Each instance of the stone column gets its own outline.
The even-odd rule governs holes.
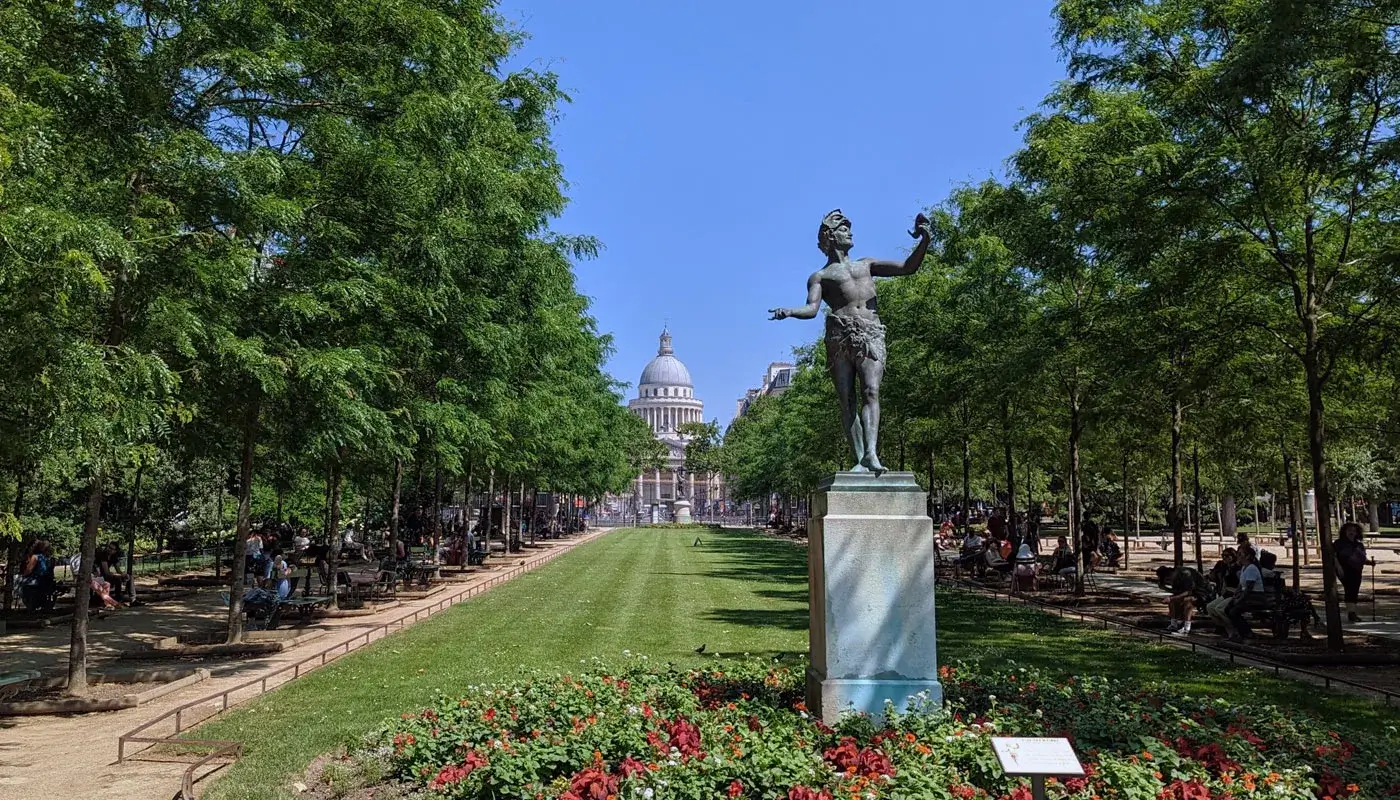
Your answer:
[[[811,666],[807,677],[807,702],[809,709],[830,724],[848,709],[882,717],[887,700],[901,713],[922,695],[927,706],[941,706],[942,692],[937,673],[934,586],[936,559],[933,524],[924,507],[924,495],[911,473],[841,473],[820,483],[808,522]]]

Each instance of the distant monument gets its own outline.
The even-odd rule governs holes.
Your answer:
[[[856,462],[850,471],[837,473],[819,485],[808,524],[811,664],[807,678],[807,704],[822,719],[832,722],[847,710],[882,716],[888,702],[898,711],[941,705],[942,691],[937,675],[934,587],[936,556],[932,521],[925,511],[925,495],[910,472],[888,472],[878,459],[879,390],[886,359],[884,328],[878,317],[874,278],[915,274],[925,257],[931,236],[926,216],[918,214],[911,235],[919,242],[905,261],[849,258],[852,241],[850,221],[837,209],[825,215],[816,240],[828,263],[809,277],[806,306],[771,309],[772,319],[814,319],[824,299],[829,308],[824,335],[828,366],[840,402],[843,426]],[[864,402],[857,411],[857,377]]]
[[[691,511],[691,506],[688,495],[688,473],[683,464],[675,468],[675,500],[672,505],[673,513],[673,522],[681,524],[687,524],[692,522]]]

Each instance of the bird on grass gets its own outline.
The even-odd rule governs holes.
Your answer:
[[[698,654],[703,654],[706,649],[706,644],[702,644],[702,645],[694,649],[694,652]]]

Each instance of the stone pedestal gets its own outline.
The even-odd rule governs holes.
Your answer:
[[[810,626],[811,665],[807,677],[807,708],[829,723],[848,710],[882,716],[887,700],[900,712],[907,711],[911,696],[926,692],[928,708],[941,705],[942,691],[937,672],[934,593],[936,561],[934,527],[925,510],[925,495],[910,472],[875,474],[842,472],[822,482],[816,494],[808,526],[809,544]]]
[[[681,524],[687,524],[692,522],[691,511],[691,504],[687,501],[681,500],[673,503],[673,522]]]

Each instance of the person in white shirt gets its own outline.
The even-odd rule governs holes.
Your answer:
[[[1252,635],[1244,614],[1263,597],[1264,587],[1263,575],[1259,567],[1256,552],[1252,546],[1242,546],[1237,550],[1236,557],[1240,569],[1239,586],[1235,594],[1227,598],[1218,598],[1207,605],[1207,613],[1224,627],[1232,641],[1240,641]]]

